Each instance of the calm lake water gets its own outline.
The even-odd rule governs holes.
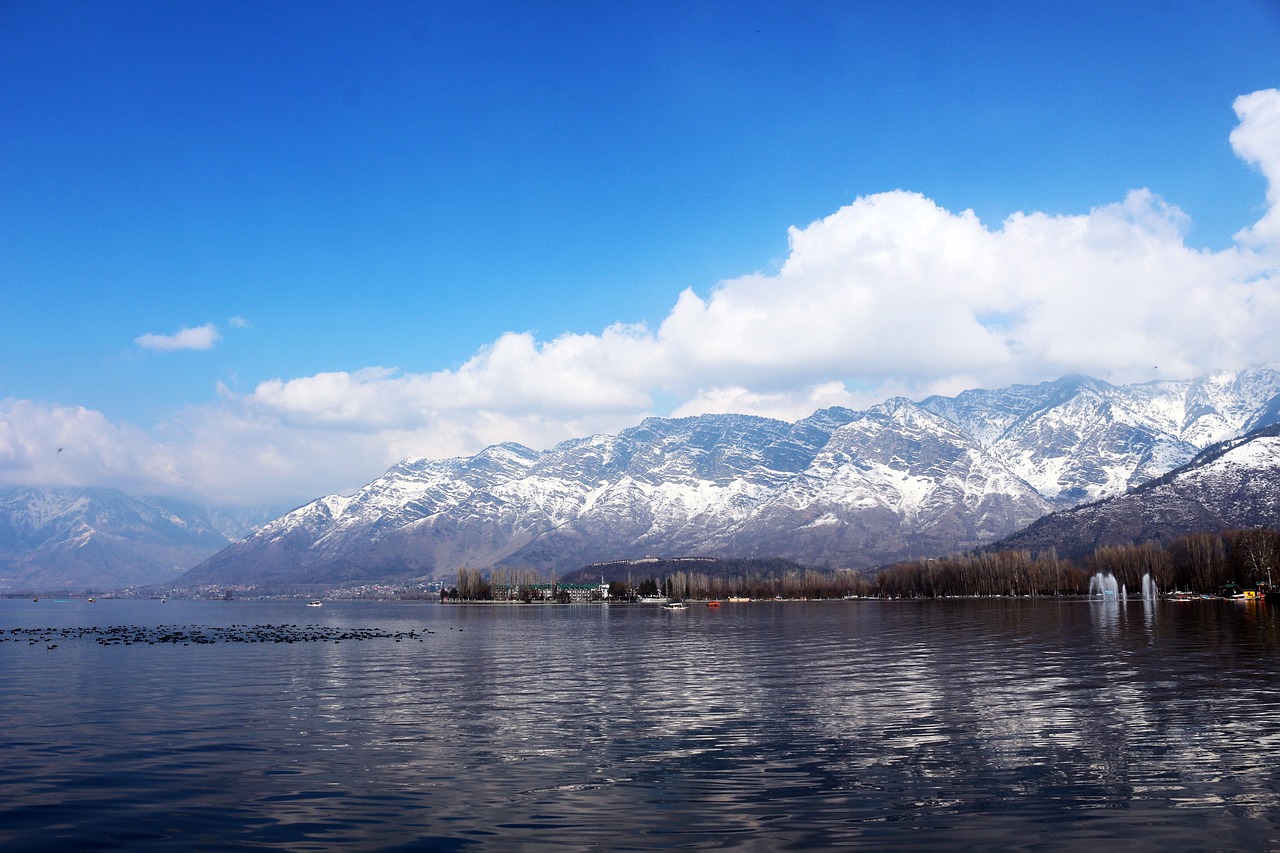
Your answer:
[[[0,850],[192,850],[645,850],[678,848],[915,850],[1280,850],[1280,607],[1255,602],[1112,603],[989,600],[738,604],[673,612],[653,608],[444,606],[432,603],[302,603],[3,600],[0,617]]]

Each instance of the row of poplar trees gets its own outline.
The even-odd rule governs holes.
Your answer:
[[[788,570],[776,575],[753,572],[722,577],[693,571],[674,571],[658,582],[648,578],[637,587],[640,592],[659,591],[679,599],[770,598],[838,598],[848,596],[903,598],[970,596],[1064,596],[1088,594],[1093,574],[1109,574],[1130,591],[1140,591],[1144,575],[1149,575],[1161,591],[1213,592],[1230,582],[1246,586],[1280,580],[1280,533],[1264,528],[1184,536],[1164,545],[1152,543],[1100,547],[1081,561],[1062,559],[1051,549],[1034,554],[1026,550],[976,551],[961,555],[894,564],[874,572],[802,570]],[[476,568],[459,569],[455,596],[472,600],[492,597],[493,590],[532,585],[540,580],[532,570],[498,570],[488,579]],[[612,595],[637,592],[617,582]]]
[[[881,570],[875,578],[873,595],[888,597],[927,597],[1005,595],[1024,596],[1088,594],[1091,575],[1108,573],[1131,592],[1140,590],[1144,575],[1149,575],[1159,590],[1213,593],[1230,582],[1248,586],[1280,580],[1280,533],[1264,528],[1184,536],[1164,545],[1152,543],[1100,547],[1082,561],[1060,560],[1052,549],[1033,555],[1028,551],[977,552],[948,558],[896,564]]]

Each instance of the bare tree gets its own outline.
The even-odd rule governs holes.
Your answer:
[[[1280,563],[1280,534],[1265,527],[1229,533],[1229,542],[1234,562],[1239,565],[1243,578],[1254,582],[1263,581],[1270,581],[1272,572]]]

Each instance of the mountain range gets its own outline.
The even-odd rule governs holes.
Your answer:
[[[326,495],[275,520],[202,562],[180,580],[184,584],[334,583],[451,576],[459,566],[482,568],[505,566],[562,571],[605,560],[663,556],[778,557],[814,566],[861,567],[973,547],[1007,536],[1056,510],[1124,494],[1193,460],[1204,448],[1274,422],[1280,412],[1280,373],[1267,366],[1236,372],[1217,372],[1192,380],[1117,386],[1086,376],[915,401],[896,398],[863,411],[829,407],[794,423],[739,414],[649,419],[620,433],[569,440],[543,452],[514,444],[496,445],[468,458],[403,460],[353,495]]]
[[[1102,547],[1141,542],[1167,543],[1189,533],[1276,526],[1280,513],[1280,424],[1272,424],[1243,436],[1212,445],[1187,464],[1139,486],[1128,493],[1048,515],[993,546],[997,549],[1025,549],[1035,552],[1052,546],[1060,557],[1078,559]]]
[[[794,423],[742,414],[650,419],[620,433],[574,439],[542,452],[511,443],[493,446],[469,458],[406,458],[353,495],[328,495],[283,515],[260,510],[203,508],[167,500],[135,498],[107,488],[23,488],[0,491],[0,589],[112,589],[145,584],[324,584],[453,576],[458,567],[523,567],[565,573],[590,563],[655,556],[784,559],[815,566],[863,568],[902,559],[949,553],[999,540],[1011,547],[1058,547],[1061,556],[1080,556],[1100,544],[1167,538],[1198,530],[1274,523],[1276,462],[1266,448],[1279,439],[1266,427],[1280,420],[1280,372],[1264,366],[1235,373],[1217,372],[1197,379],[1118,386],[1085,377],[911,401],[897,398],[863,411],[827,408]]]
[[[233,522],[221,526],[207,513],[190,508],[173,508],[151,500],[132,497],[112,488],[28,487],[0,491],[0,589],[118,589],[134,585],[174,580],[196,563],[227,546],[240,529]]]

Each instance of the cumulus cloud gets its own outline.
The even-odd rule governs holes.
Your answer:
[[[526,333],[508,333],[484,348],[457,369],[427,374],[400,375],[387,368],[369,368],[352,372],[334,372],[288,380],[273,379],[259,384],[249,401],[301,421],[371,426],[406,426],[435,413],[474,410],[565,415],[603,411],[634,411],[650,404],[640,363],[650,357],[653,339],[642,327],[614,326],[599,335],[566,335],[542,344]]]
[[[1267,213],[1228,250],[1215,253],[1186,245],[1189,216],[1146,188],[1078,215],[1017,212],[993,228],[968,211],[948,211],[918,192],[892,191],[863,197],[819,221],[789,230],[789,254],[779,271],[723,281],[704,296],[685,290],[657,329],[619,324],[596,334],[567,334],[546,342],[520,332],[503,335],[457,369],[414,375],[381,368],[266,381],[239,401],[249,410],[299,426],[330,427],[395,436],[394,444],[415,453],[471,452],[488,442],[513,439],[538,446],[595,429],[617,429],[651,413],[682,415],[732,410],[792,419],[829,405],[867,406],[894,395],[914,397],[1085,373],[1118,382],[1174,377],[1280,359],[1273,329],[1280,303],[1280,276],[1275,263],[1280,172],[1280,92],[1268,89],[1236,101],[1240,123],[1231,140],[1241,158],[1258,167],[1270,182]]]
[[[1280,360],[1280,341],[1274,334],[1280,299],[1280,90],[1263,90],[1237,99],[1233,149],[1268,180],[1265,214],[1223,252],[1187,246],[1189,216],[1146,188],[1130,191],[1121,199],[1072,216],[1022,211],[992,226],[970,212],[946,210],[922,194],[897,190],[861,197],[823,219],[789,230],[789,253],[779,270],[722,281],[704,295],[686,289],[657,327],[618,324],[595,334],[566,334],[544,342],[527,333],[505,333],[457,368],[417,374],[377,366],[264,381],[246,395],[224,391],[216,404],[183,412],[161,430],[145,433],[114,425],[95,413],[12,401],[0,409],[0,480],[30,479],[64,470],[49,462],[47,437],[74,447],[91,476],[188,487],[227,499],[242,494],[303,496],[355,487],[401,456],[459,456],[507,439],[542,448],[565,438],[625,428],[648,414],[683,415],[731,411],[794,419],[831,404],[863,408],[895,395],[915,397],[1084,373],[1122,383]],[[210,348],[219,338],[210,324],[167,336],[143,335],[136,343],[156,349]]]
[[[212,322],[198,327],[184,327],[174,334],[168,335],[149,333],[141,335],[134,339],[134,343],[144,348],[162,351],[187,350],[209,350],[220,340],[221,336],[216,326]]]
[[[1017,214],[992,231],[970,212],[950,213],[917,193],[893,192],[862,198],[819,222],[791,231],[791,253],[777,276],[756,275],[720,284],[705,300],[687,291],[662,325],[656,343],[692,377],[716,387],[741,387],[770,392],[843,382],[879,395],[891,385],[913,393],[926,388],[955,387],[978,378],[985,384],[1044,379],[1075,371],[1126,381],[1146,378],[1156,363],[1183,372],[1273,358],[1277,352],[1267,330],[1272,320],[1256,309],[1275,300],[1277,282],[1253,256],[1234,251],[1217,254],[1189,249],[1182,240],[1186,216],[1144,189],[1084,215]]]
[[[1269,89],[1236,101],[1241,124],[1231,138],[1238,152],[1272,181],[1266,216],[1227,251],[1211,252],[1186,245],[1189,216],[1148,189],[1131,190],[1123,199],[1074,216],[1019,212],[992,228],[969,211],[949,212],[918,192],[892,191],[863,197],[819,221],[789,230],[789,254],[779,270],[721,282],[704,297],[686,289],[657,329],[619,325],[597,334],[572,334],[541,343],[528,334],[505,334],[457,369],[419,375],[376,369],[263,382],[244,402],[301,424],[418,431],[453,424],[453,435],[480,436],[478,413],[520,436],[566,436],[585,423],[631,422],[649,412],[686,414],[733,410],[795,419],[825,405],[867,406],[893,395],[914,397],[1085,373],[1118,382],[1182,376],[1280,359],[1280,346],[1272,331],[1280,302],[1280,277],[1273,259],[1280,235],[1272,232],[1280,173],[1280,92]]]
[[[0,482],[11,485],[108,485],[127,490],[151,491],[169,485],[178,489],[185,484],[172,467],[172,451],[146,431],[124,424],[114,423],[100,412],[77,406],[66,406],[27,400],[0,399]]]
[[[1267,181],[1267,213],[1257,224],[1237,234],[1237,240],[1244,244],[1274,250],[1280,249],[1280,91],[1271,88],[1238,97],[1233,105],[1240,122],[1230,136],[1230,141],[1236,154],[1259,169]]]
[[[300,430],[276,418],[262,416],[230,404],[188,408],[151,431],[111,421],[103,413],[81,407],[26,400],[0,399],[0,486],[108,486],[141,496],[167,496],[229,504],[301,503],[325,492],[353,490],[375,476],[393,460],[410,454],[394,435],[361,433],[339,430]]]

